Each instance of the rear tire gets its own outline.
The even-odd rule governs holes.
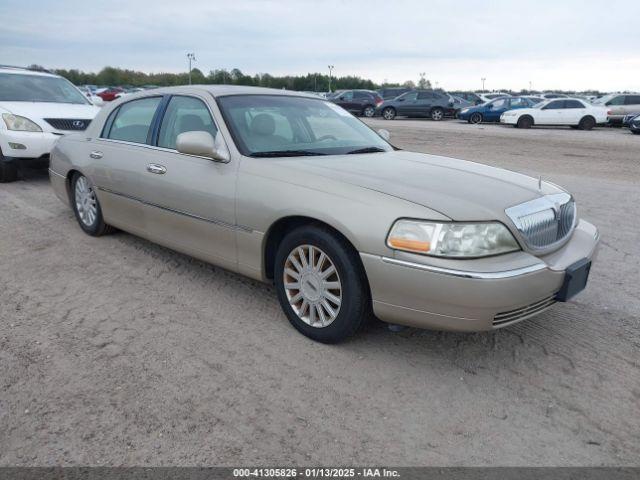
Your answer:
[[[0,150],[0,183],[8,183],[16,181],[18,178],[18,172],[17,165],[12,161],[6,162],[4,156]]]
[[[580,121],[578,125],[578,128],[582,130],[590,130],[594,128],[596,124],[596,122],[594,118],[590,116],[584,116]]]
[[[383,109],[382,113],[382,117],[386,120],[393,120],[396,116],[396,110],[391,107],[387,107]]]
[[[111,233],[114,229],[109,225],[104,222],[100,205],[93,186],[87,177],[77,173],[71,178],[70,201],[79,225],[83,231],[89,235],[96,237]]]
[[[441,121],[444,117],[444,110],[441,108],[437,107],[433,109],[432,109],[430,113],[430,116],[432,120],[437,121]]]
[[[472,124],[477,124],[481,123],[483,119],[481,114],[479,113],[474,113],[469,117],[468,122]]]
[[[531,128],[533,124],[533,120],[530,116],[524,116],[519,118],[516,124],[517,128],[527,129]]]
[[[291,324],[300,332],[311,339],[324,343],[334,343],[342,341],[354,334],[368,317],[371,311],[368,284],[359,256],[352,246],[344,239],[326,227],[313,225],[298,227],[288,233],[281,242],[276,253],[274,279],[279,301]],[[326,274],[333,268],[334,273]]]

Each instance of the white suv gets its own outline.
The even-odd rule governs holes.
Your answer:
[[[67,133],[76,132],[85,130],[100,109],[92,104],[72,83],[57,75],[12,67],[0,67],[0,182],[10,182],[17,179],[18,165],[27,162],[46,165],[52,148],[59,137]]]

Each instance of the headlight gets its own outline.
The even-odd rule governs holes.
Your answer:
[[[8,113],[3,113],[2,117],[7,127],[7,129],[17,131],[42,132],[42,128],[32,121],[27,118],[20,116],[15,115]]]
[[[395,222],[387,238],[387,244],[390,248],[427,255],[443,257],[478,257],[495,255],[519,250],[520,248],[510,231],[502,224],[497,222],[483,223],[439,223],[423,221],[402,219]]]
[[[466,108],[462,109],[460,113],[467,113],[469,110],[469,108]]]

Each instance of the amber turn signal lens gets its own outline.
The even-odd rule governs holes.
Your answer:
[[[430,244],[431,243],[417,240],[413,240],[395,237],[391,237],[389,240],[389,245],[395,248],[425,253],[430,251]]]

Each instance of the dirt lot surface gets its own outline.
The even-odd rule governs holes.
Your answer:
[[[599,226],[604,240],[587,290],[570,303],[560,304],[539,317],[493,333],[453,334],[409,329],[393,334],[380,322],[371,324],[354,340],[334,347],[314,343],[294,331],[280,311],[273,288],[198,262],[125,233],[94,239],[82,233],[69,210],[54,197],[45,174],[32,172],[25,181],[0,186],[0,465],[191,465],[284,464],[499,465],[640,465],[640,254],[640,138],[621,130],[600,129],[590,132],[556,129],[519,130],[495,125],[475,126],[454,122],[372,120],[371,125],[390,129],[393,143],[407,149],[468,159],[532,174],[568,187],[577,199],[580,215]]]

